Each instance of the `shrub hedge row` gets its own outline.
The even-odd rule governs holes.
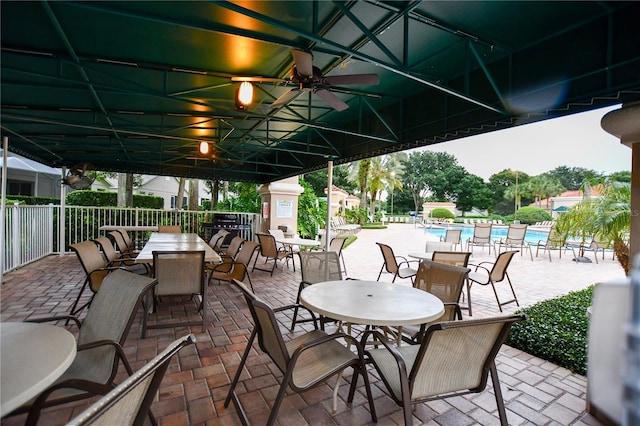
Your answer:
[[[569,293],[564,296],[543,301],[516,312],[528,314],[529,320],[517,323],[513,326],[505,344],[565,368],[575,373],[586,375],[587,365],[587,343],[588,323],[586,312],[591,303],[594,287],[593,285],[585,289]]]

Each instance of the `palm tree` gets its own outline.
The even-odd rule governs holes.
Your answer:
[[[590,237],[602,241],[613,241],[613,250],[619,262],[628,275],[629,269],[629,249],[628,240],[630,231],[631,205],[631,187],[629,183],[604,180],[600,197],[586,198],[563,214],[558,220],[558,225],[568,230],[569,234],[585,238]]]

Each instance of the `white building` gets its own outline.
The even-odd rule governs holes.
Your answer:
[[[44,197],[60,198],[62,173],[60,169],[52,168],[42,164],[17,155],[9,152],[7,152],[7,195],[18,195]],[[4,171],[4,162],[0,160],[0,177]],[[4,151],[0,148],[0,156]]]
[[[142,185],[133,189],[134,194],[159,196],[164,199],[163,209],[174,209],[176,205],[177,194],[179,185],[179,179],[174,177],[146,175],[142,175]],[[117,178],[107,178],[104,182],[96,180],[92,186],[92,190],[103,190],[113,192],[118,192],[118,182]],[[204,181],[200,179],[198,202],[200,206],[203,200],[210,200],[211,196]],[[186,205],[188,198],[189,180],[186,180],[182,203],[181,205]]]

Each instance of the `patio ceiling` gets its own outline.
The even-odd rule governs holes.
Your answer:
[[[1,2],[1,135],[9,137],[9,150],[53,167],[90,163],[99,170],[265,183],[325,167],[329,157],[338,164],[610,105],[640,99],[640,2],[568,2],[358,1],[114,2]],[[334,92],[349,108],[339,113],[315,94],[304,91],[284,107],[272,108],[270,104],[293,86],[280,83],[255,83],[255,102],[245,111],[236,111],[233,97],[239,84],[230,79],[234,76],[288,77],[293,63],[292,48],[313,53],[313,63],[324,76],[365,73],[379,74],[380,85],[346,86]],[[204,157],[198,153],[199,141],[208,141],[216,156]]]

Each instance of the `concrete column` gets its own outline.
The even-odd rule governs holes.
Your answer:
[[[257,191],[261,195],[262,201],[262,227],[261,232],[268,232],[269,229],[275,229],[279,226],[284,225],[294,232],[297,232],[298,198],[304,189],[298,182],[298,177],[293,177],[260,186]]]
[[[640,251],[640,102],[623,104],[622,108],[608,113],[601,119],[601,125],[604,130],[620,139],[622,143],[630,147],[632,151],[631,186],[631,210],[630,233],[630,260],[633,260]]]

